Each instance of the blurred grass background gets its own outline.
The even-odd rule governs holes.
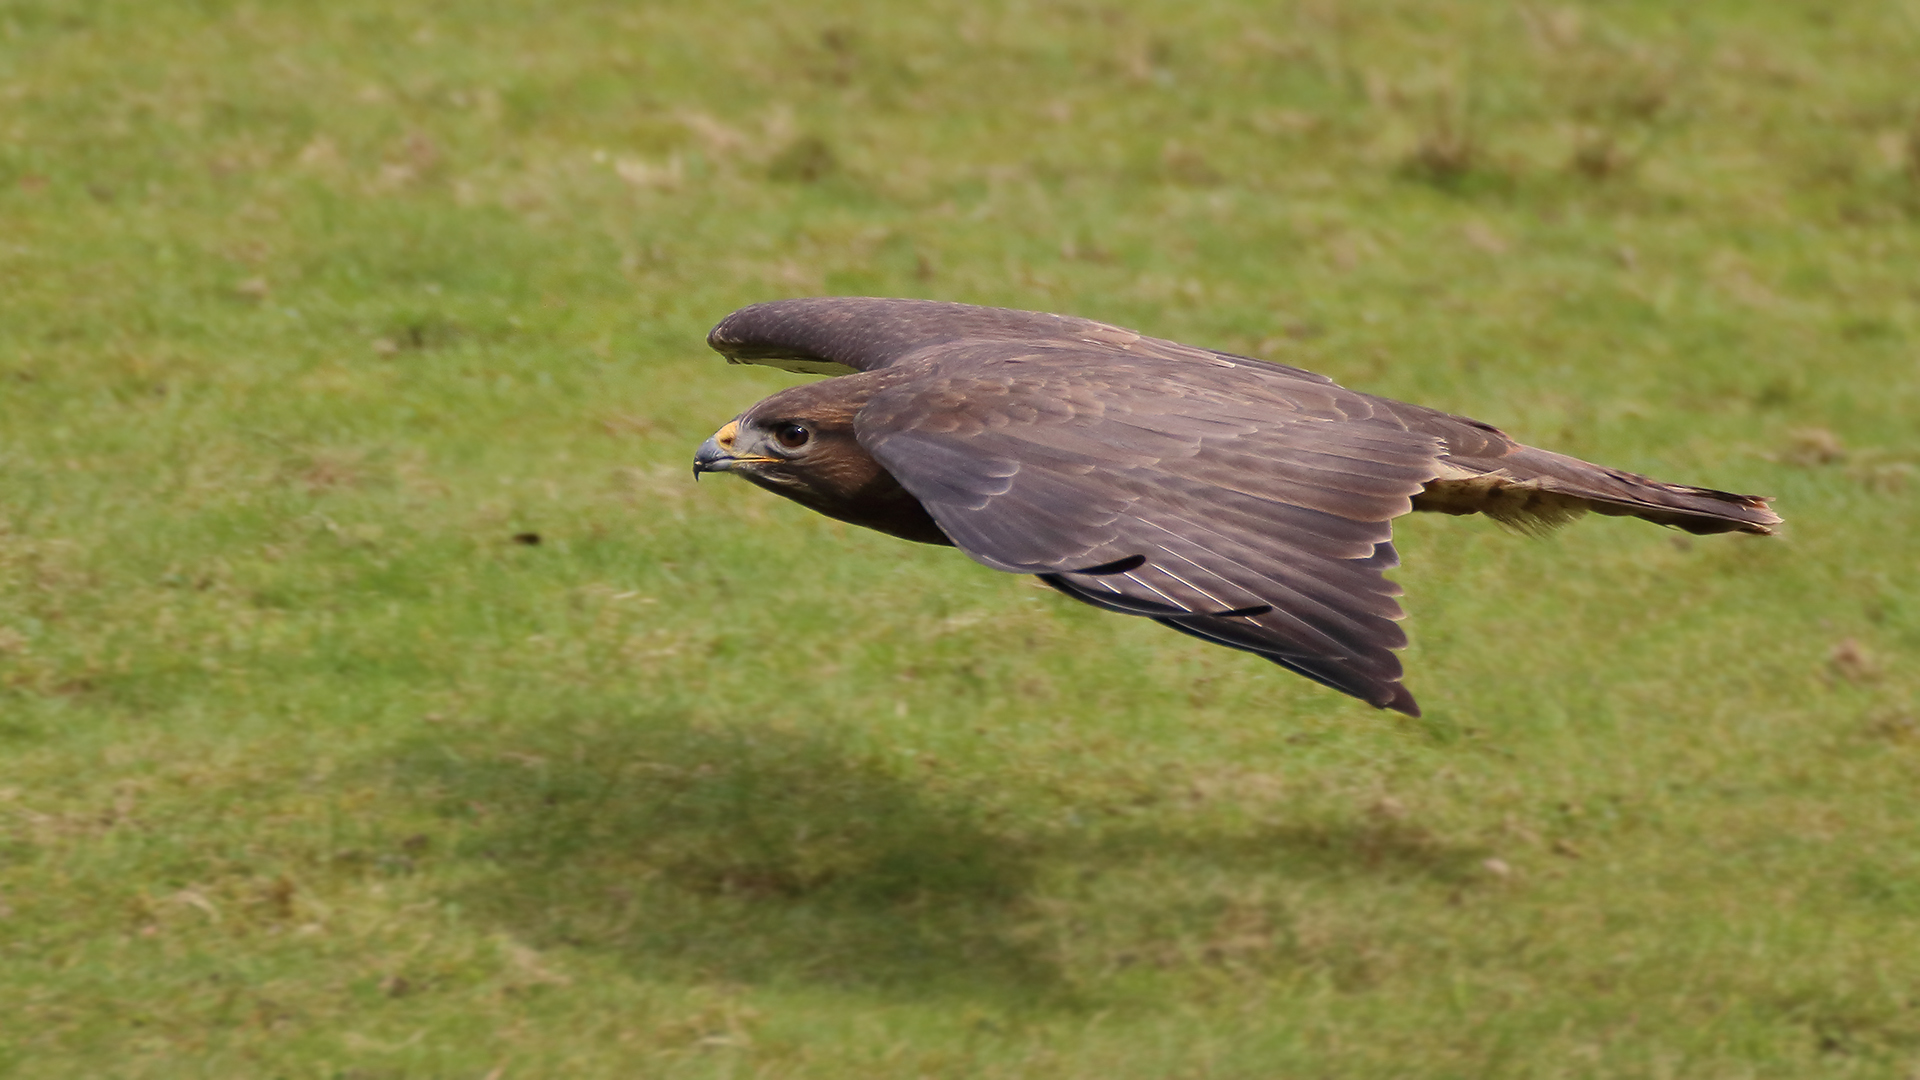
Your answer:
[[[1098,2],[703,4],[5,0],[0,15],[0,1068],[24,1076],[1911,1077],[1920,1066],[1920,554],[1920,9],[1911,3]],[[1321,370],[1357,388],[1472,414],[1539,445],[1676,481],[1778,495],[1786,536],[1692,540],[1633,522],[1589,520],[1541,544],[1475,520],[1402,520],[1418,723],[1379,713],[1257,661],[1073,603],[956,555],[842,527],[739,483],[691,483],[691,448],[789,376],[722,365],[701,343],[706,327],[742,303],[821,292],[920,296],[1069,312]]]

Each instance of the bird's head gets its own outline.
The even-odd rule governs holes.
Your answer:
[[[809,384],[770,396],[725,425],[696,450],[693,467],[695,475],[711,472],[735,473],[758,485],[807,503],[838,494],[867,480],[875,464],[855,438],[850,410],[831,407],[814,388],[822,384]]]
[[[800,418],[759,419],[745,414],[725,425],[696,450],[693,469],[696,475],[711,472],[736,472],[747,478],[774,484],[792,483],[804,468],[810,449],[815,443],[815,427]]]
[[[851,376],[793,387],[768,397],[723,426],[696,450],[693,466],[695,476],[710,472],[731,473],[828,516],[919,542],[946,544],[950,542],[924,510],[856,439],[855,416],[872,392],[847,383],[866,376]]]

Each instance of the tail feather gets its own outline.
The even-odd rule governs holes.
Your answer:
[[[1414,498],[1414,509],[1456,514],[1481,513],[1525,531],[1548,531],[1589,511],[1612,516],[1631,516],[1698,534],[1737,532],[1768,535],[1783,519],[1768,507],[1769,498],[1667,483],[1555,453],[1516,444],[1498,458],[1442,458],[1442,473]]]

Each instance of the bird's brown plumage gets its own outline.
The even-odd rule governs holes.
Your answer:
[[[1032,574],[1076,599],[1114,611],[1143,615],[1193,636],[1248,651],[1377,706],[1419,715],[1393,651],[1406,645],[1396,587],[1382,572],[1397,564],[1389,522],[1409,510],[1488,514],[1517,527],[1549,528],[1585,511],[1635,516],[1698,533],[1768,533],[1780,521],[1763,498],[1664,483],[1525,446],[1479,421],[1348,390],[1306,370],[1156,339],[1086,319],[918,300],[821,298],[760,303],[731,314],[712,331],[708,342],[731,360],[838,377],[778,392],[744,413],[700,449],[695,471],[730,471],[830,516],[920,542],[950,543],[995,570]]]

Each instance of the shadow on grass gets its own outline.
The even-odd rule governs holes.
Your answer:
[[[1077,996],[1035,895],[1039,867],[1086,875],[1156,864],[1177,878],[1182,868],[1292,877],[1403,876],[1446,884],[1467,881],[1479,855],[1390,820],[1308,822],[1218,831],[1198,822],[1169,825],[1123,823],[1013,837],[973,800],[813,735],[771,728],[725,728],[660,718],[585,722],[558,718],[505,733],[426,740],[387,761],[397,785],[462,823],[453,857],[490,863],[497,869],[455,896],[464,910],[538,946],[564,945],[612,955],[656,977],[745,982],[805,982],[931,995],[954,994],[1065,1002]]]
[[[1048,960],[1019,933],[1034,872],[1030,854],[986,826],[970,803],[929,791],[816,736],[766,729],[747,731],[656,720],[610,724],[555,724],[475,747],[441,740],[406,752],[391,766],[407,790],[432,792],[445,814],[466,820],[457,855],[491,861],[501,870],[457,897],[468,913],[499,922],[529,942],[613,952],[658,975],[742,981],[802,981],[926,991],[1050,992],[1059,982]]]

